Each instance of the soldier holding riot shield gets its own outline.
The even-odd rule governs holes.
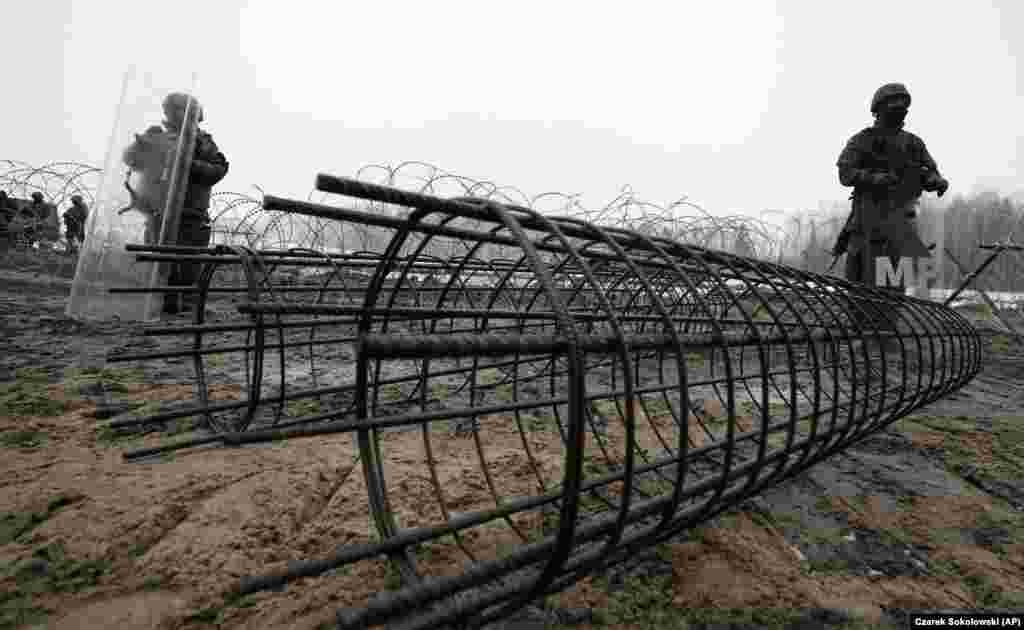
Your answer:
[[[202,106],[189,94],[177,92],[167,95],[162,104],[164,115],[163,127],[151,126],[144,134],[135,134],[135,142],[124,151],[123,160],[130,169],[125,185],[131,196],[131,204],[120,213],[135,209],[146,217],[145,243],[207,247],[211,237],[210,218],[208,212],[212,187],[227,174],[229,164],[209,134],[197,126],[204,118]],[[169,286],[189,286],[195,283],[199,273],[199,263],[187,262],[172,264],[166,281]],[[193,293],[170,293],[164,297],[163,312],[173,314],[194,308],[196,297]]]
[[[849,139],[837,162],[839,179],[843,186],[853,186],[851,213],[833,250],[836,257],[846,253],[846,279],[876,285],[877,257],[887,256],[896,268],[900,258],[928,257],[930,253],[918,236],[916,222],[916,207],[922,191],[936,191],[941,198],[950,185],[940,174],[922,139],[902,128],[911,102],[910,94],[902,83],[885,84],[874,93],[870,108],[876,122]],[[886,286],[890,290],[903,291],[904,287]]]

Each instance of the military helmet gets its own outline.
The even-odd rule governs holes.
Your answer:
[[[908,100],[908,105],[911,98],[910,94],[904,84],[898,83],[889,83],[881,87],[875,92],[871,102],[871,113],[876,113],[881,103],[886,99],[895,96],[905,96]]]
[[[77,204],[82,203],[83,199],[81,195],[76,195],[71,196],[71,199],[72,203]]]
[[[45,199],[44,198],[43,194],[40,192],[33,192],[31,196],[32,200],[36,202],[41,202]]]
[[[162,107],[166,115],[172,106],[176,106],[183,107],[187,105],[190,98],[193,106],[198,110],[197,122],[202,122],[204,118],[204,112],[202,107],[198,100],[189,94],[181,92],[175,92],[167,95],[162,102]]]

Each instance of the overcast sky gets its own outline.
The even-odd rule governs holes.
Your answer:
[[[628,184],[644,199],[666,202],[686,197],[718,215],[769,209],[804,210],[847,197],[833,166],[847,138],[870,122],[869,101],[874,89],[891,80],[906,83],[914,97],[906,128],[923,137],[955,193],[987,187],[1014,194],[1023,191],[1024,126],[1021,67],[1024,3],[1019,1],[701,2],[390,2],[42,0],[18,3],[17,27],[4,31],[3,158],[39,163],[66,160],[101,164],[107,151],[124,71],[133,63],[170,78],[197,71],[207,128],[232,163],[229,175],[216,189],[252,192],[255,183],[272,194],[305,198],[318,171],[350,176],[362,165],[420,160],[451,172],[515,186],[531,194],[552,191],[581,194],[584,205],[600,206]]]

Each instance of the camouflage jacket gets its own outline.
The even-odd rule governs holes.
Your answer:
[[[852,199],[868,198],[878,201],[887,200],[903,206],[918,199],[930,175],[938,175],[938,168],[920,137],[903,130],[890,130],[875,125],[862,130],[849,139],[838,160],[839,178],[842,185],[854,188]],[[885,172],[894,173],[900,180],[896,185],[879,189],[871,187],[867,180],[871,174]]]
[[[849,139],[837,162],[840,184],[854,188],[852,195],[852,212],[833,250],[837,256],[847,251],[851,238],[856,239],[866,233],[871,233],[871,240],[905,240],[913,229],[911,223],[916,212],[916,204],[923,190],[932,190],[931,179],[939,174],[937,166],[920,137],[906,131],[886,129],[876,125],[862,130]],[[877,173],[892,173],[898,177],[898,182],[892,186],[876,187],[871,185],[870,176]]]
[[[197,137],[184,204],[184,208],[205,213],[209,206],[212,187],[225,177],[229,168],[229,163],[214,142],[211,135],[203,130],[199,130]]]
[[[83,205],[76,205],[74,204],[66,210],[63,216],[65,223],[69,227],[73,225],[77,226],[84,224],[88,216],[88,209]]]

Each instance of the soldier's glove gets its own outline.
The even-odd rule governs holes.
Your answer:
[[[949,183],[947,180],[936,173],[932,172],[928,176],[924,182],[926,190],[937,192],[938,196],[942,197],[948,189]]]
[[[892,186],[896,185],[899,181],[899,178],[894,173],[888,172],[875,172],[868,175],[867,180],[869,186],[880,188]]]

